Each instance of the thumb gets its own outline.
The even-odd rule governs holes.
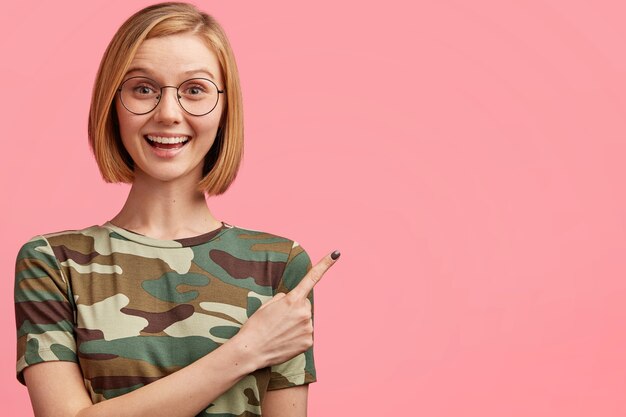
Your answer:
[[[260,311],[268,306],[273,303],[285,297],[287,295],[284,293],[277,293],[277,294],[273,296],[270,300],[265,303],[264,303],[256,310],[259,311]]]

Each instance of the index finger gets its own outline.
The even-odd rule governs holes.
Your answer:
[[[306,298],[315,285],[319,282],[324,274],[336,261],[340,255],[339,251],[334,251],[334,252],[324,257],[315,265],[314,265],[295,288],[289,292],[287,296],[294,299],[302,299]]]

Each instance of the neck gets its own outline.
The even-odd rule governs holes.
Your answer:
[[[110,221],[118,226],[153,238],[171,240],[192,237],[220,228],[221,224],[212,214],[208,208],[204,194],[197,190],[197,182],[182,184],[176,181],[170,182],[163,182],[139,176],[135,178],[127,199],[120,213]]]

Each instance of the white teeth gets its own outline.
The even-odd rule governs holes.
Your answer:
[[[164,137],[148,135],[146,136],[150,141],[154,142],[166,144],[170,144],[183,143],[189,140],[189,136],[171,137]]]

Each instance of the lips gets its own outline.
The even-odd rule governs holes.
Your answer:
[[[189,142],[190,138],[191,137],[183,135],[177,136],[168,136],[154,135],[150,134],[143,137],[151,147],[165,149],[175,149],[182,148],[185,144]]]

